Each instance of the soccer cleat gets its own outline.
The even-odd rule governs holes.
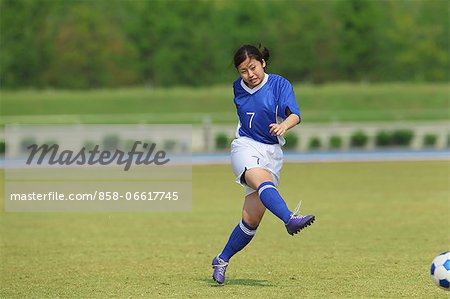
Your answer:
[[[216,256],[213,260],[212,262],[212,266],[214,270],[212,278],[219,284],[223,284],[225,280],[225,274],[228,264],[228,262],[226,262],[223,260],[218,257],[220,256]]]
[[[297,234],[299,232],[303,229],[312,224],[315,220],[315,216],[313,215],[309,215],[305,216],[301,215],[298,213],[300,209],[301,204],[301,200],[295,210],[291,215],[289,220],[287,224],[286,225],[287,232],[291,235]]]

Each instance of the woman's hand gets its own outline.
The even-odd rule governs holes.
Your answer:
[[[281,136],[286,132],[288,128],[287,127],[284,123],[276,124],[277,123],[273,123],[269,125],[270,129],[271,130],[269,132],[273,135],[277,136]]]
[[[270,129],[269,132],[273,135],[277,136],[281,136],[289,129],[293,127],[299,123],[300,122],[300,118],[298,115],[294,114],[290,114],[281,124],[273,123],[269,125]]]

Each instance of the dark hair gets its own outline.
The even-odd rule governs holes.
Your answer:
[[[267,64],[270,56],[269,51],[266,47],[262,47],[259,43],[258,48],[252,45],[244,45],[239,48],[235,53],[234,58],[234,63],[236,70],[240,64],[248,58],[254,58],[262,63],[263,63],[263,59]]]

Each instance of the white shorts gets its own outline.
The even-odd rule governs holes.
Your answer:
[[[264,144],[247,137],[240,137],[232,141],[231,146],[231,164],[236,177],[236,182],[246,188],[246,196],[256,191],[241,181],[241,177],[245,170],[253,168],[262,168],[268,170],[272,175],[274,184],[277,186],[280,180],[280,173],[283,161],[283,153],[280,144]]]

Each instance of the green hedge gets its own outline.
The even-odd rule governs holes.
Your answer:
[[[412,130],[406,129],[399,129],[401,130],[397,130],[393,131],[392,136],[392,144],[395,146],[409,146],[414,136],[414,132]]]
[[[386,131],[380,131],[376,134],[375,138],[375,142],[376,146],[384,147],[385,146],[390,146],[392,141],[392,134]]]
[[[427,147],[434,147],[436,145],[437,141],[437,135],[435,134],[425,134],[423,138],[423,145]]]
[[[298,144],[299,140],[298,136],[296,134],[292,132],[289,132],[284,135],[284,139],[286,140],[286,144],[284,146],[285,149],[289,149],[290,150],[296,149]]]
[[[350,138],[350,145],[353,147],[362,147],[366,146],[368,139],[368,137],[365,132],[361,131],[356,131],[358,132],[353,133]]]
[[[6,150],[6,145],[5,141],[0,141],[0,154],[5,154]]]
[[[318,149],[322,146],[320,138],[316,136],[315,136],[311,137],[311,138],[309,142],[309,149],[316,150],[314,149]]]
[[[118,135],[114,134],[110,134],[105,136],[102,141],[102,144],[105,150],[113,150],[117,149],[120,143],[120,139]]]
[[[400,130],[388,131],[383,130],[378,132],[375,137],[375,144],[380,147],[395,146],[409,146],[414,136],[414,134],[412,130],[406,129],[398,129]]]
[[[215,145],[216,149],[223,150],[228,148],[230,144],[230,142],[229,138],[227,134],[220,132],[222,133],[218,133],[215,138]]]
[[[33,144],[37,144],[35,143],[37,142],[35,138],[31,136],[28,136],[21,140],[20,147],[20,151],[22,152],[26,152],[28,151],[28,147]]]
[[[329,143],[329,147],[332,149],[340,149],[342,146],[342,138],[340,136],[334,135],[332,136],[330,136]]]

